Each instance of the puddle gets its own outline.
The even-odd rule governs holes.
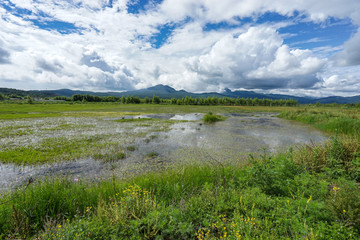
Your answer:
[[[328,138],[321,132],[305,125],[277,118],[275,114],[267,113],[245,114],[227,114],[227,120],[213,124],[204,124],[200,121],[204,115],[192,113],[183,115],[167,114],[132,116],[125,116],[129,118],[156,118],[176,120],[187,120],[187,122],[176,122],[166,131],[155,131],[145,132],[145,136],[138,137],[128,141],[126,145],[132,147],[131,151],[126,150],[127,159],[111,163],[104,163],[88,158],[70,162],[64,162],[31,166],[17,166],[13,164],[0,164],[0,191],[26,182],[29,177],[52,176],[60,175],[76,179],[84,178],[95,179],[108,177],[113,175],[124,176],[130,172],[140,172],[146,169],[154,169],[171,163],[199,162],[220,162],[245,161],[250,153],[259,153],[264,151],[273,152],[280,150],[285,150],[292,146],[296,146],[313,142],[323,142]],[[107,126],[109,131],[113,128],[118,128],[117,132],[124,131],[123,138],[118,140],[121,141],[146,128],[137,126],[132,123],[125,123],[111,122],[115,125],[107,124],[105,120],[116,120],[112,118],[107,118],[99,122],[98,128]]]
[[[1,175],[0,184],[0,190],[5,190],[5,187],[9,186],[9,183],[16,183],[16,185],[23,185],[30,177],[45,176],[52,176],[56,175],[69,176],[75,179],[81,179],[85,174],[90,175],[94,177],[103,175],[105,172],[103,166],[104,164],[98,161],[89,158],[70,162],[62,162],[54,164],[32,165],[23,166],[19,166],[12,164],[0,164],[0,171]]]
[[[191,121],[195,121],[202,120],[204,115],[203,114],[193,113],[192,114],[176,115],[175,115],[169,119],[172,120],[180,120]]]

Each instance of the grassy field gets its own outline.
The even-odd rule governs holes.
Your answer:
[[[290,120],[294,120],[313,125],[317,128],[322,130],[337,134],[343,134],[356,136],[360,136],[360,114],[359,109],[325,108],[304,108],[293,111],[295,110],[285,111],[280,114],[280,117],[285,118]]]
[[[139,138],[144,137],[153,132],[166,131],[175,121],[153,119],[149,120],[145,119],[136,120],[130,119],[120,119],[125,116],[132,115],[167,113],[179,114],[188,113],[207,113],[212,111],[216,114],[247,112],[252,111],[272,111],[289,110],[293,108],[281,107],[268,108],[264,107],[201,106],[191,106],[140,104],[96,103],[55,103],[17,104],[1,103],[0,108],[0,156],[0,161],[4,163],[14,163],[20,165],[63,161],[95,156],[98,159],[103,160],[116,159],[108,155],[122,155],[126,154],[125,148]],[[132,131],[134,126],[146,128],[136,133]],[[119,118],[119,120],[111,121],[104,121],[103,118]]]
[[[125,114],[152,113],[206,113],[210,112],[219,113],[237,112],[241,111],[258,112],[279,112],[296,108],[297,107],[274,107],[252,106],[254,107],[246,106],[212,106],[180,105],[170,105],[148,104],[130,104],[108,103],[38,103],[34,104],[18,103],[20,104],[12,103],[0,103],[0,119],[38,118],[41,117],[56,117],[65,115],[68,116],[86,116],[121,115]]]
[[[81,118],[84,128],[92,128],[91,123],[83,122],[86,118],[107,115],[120,116],[125,112],[148,113],[170,113],[209,112],[218,113],[256,111],[282,112],[281,117],[306,123],[330,133],[333,137],[325,144],[304,146],[271,156],[265,153],[259,157],[249,156],[247,164],[218,165],[196,164],[183,166],[175,169],[153,173],[149,173],[123,180],[113,179],[92,182],[81,179],[46,179],[30,184],[23,194],[21,189],[0,197],[0,239],[14,238],[37,239],[245,239],[360,239],[360,138],[357,130],[359,117],[358,110],[322,106],[276,107],[221,107],[142,105],[92,104],[75,104],[35,105],[1,106],[0,117],[4,115],[2,124],[8,121],[18,121],[33,112],[39,112],[43,117],[65,116],[70,118]],[[7,130],[9,135],[20,132],[21,127]],[[61,133],[61,126],[67,123],[55,124]],[[167,127],[160,122],[155,128]],[[71,124],[62,126],[67,128],[78,125]],[[45,127],[39,136],[46,135]],[[68,149],[72,153],[71,146],[77,146],[73,142]],[[27,120],[22,120],[21,124],[25,125]],[[147,124],[140,120],[137,124]],[[51,150],[48,154],[57,154]],[[51,119],[44,122],[49,123]]]
[[[0,125],[1,140],[0,147],[0,160],[5,163],[14,163],[19,165],[26,164],[48,163],[89,157],[93,156],[97,159],[106,161],[112,158],[106,157],[110,154],[118,155],[125,154],[127,146],[132,144],[136,139],[145,137],[153,132],[162,131],[166,131],[175,121],[152,119],[148,120],[138,119],[103,120],[104,117],[114,116],[121,117],[123,113],[114,115],[108,113],[103,115],[73,116],[69,116],[45,118],[17,119],[2,121],[2,125]],[[134,128],[140,129],[134,134]]]

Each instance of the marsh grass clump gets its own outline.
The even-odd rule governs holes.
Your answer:
[[[94,159],[96,160],[100,160],[106,162],[111,162],[121,160],[126,158],[126,154],[124,152],[120,151],[116,151],[114,152],[98,153],[93,155]]]
[[[132,152],[136,150],[135,146],[131,145],[132,146],[127,146],[126,148],[127,150]]]
[[[153,119],[151,118],[142,118],[138,117],[140,118],[128,118],[118,119],[114,121],[117,122],[121,122],[119,123],[128,122],[144,122],[153,121]]]
[[[150,152],[146,154],[146,157],[150,158],[154,158],[160,155],[158,154],[160,153],[154,152]]]
[[[145,143],[148,143],[155,139],[156,139],[160,136],[156,135],[151,135],[143,141],[147,142]]]
[[[205,116],[204,114],[203,121],[206,123],[214,123],[216,122],[225,120],[225,117],[224,117],[220,115],[215,115],[211,112],[207,113]]]
[[[154,139],[158,138],[158,135],[150,135],[149,138],[153,140]]]

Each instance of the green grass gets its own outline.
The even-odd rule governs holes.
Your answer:
[[[150,113],[154,114],[159,113],[206,113],[212,111],[220,113],[237,112],[242,112],[246,111],[249,112],[256,111],[254,112],[265,111],[277,112],[298,108],[296,107],[269,107],[255,106],[251,107],[243,106],[198,106],[176,105],[144,104],[130,104],[108,103],[42,103],[28,104],[8,103],[0,102],[0,119],[38,118],[45,117],[50,117],[69,116],[114,116],[114,117],[132,114],[136,115]]]
[[[127,146],[126,148],[127,150],[132,152],[136,150],[136,147],[132,145],[131,146]]]
[[[360,114],[352,109],[330,108],[310,108],[303,106],[295,108],[267,108],[274,111],[281,109],[286,110],[282,117],[310,124],[320,129],[337,134],[324,144],[303,146],[273,156],[265,154],[259,157],[249,157],[249,162],[227,165],[220,163],[214,165],[192,164],[158,172],[152,172],[122,180],[115,178],[99,181],[72,180],[67,178],[51,179],[43,179],[29,185],[28,189],[8,192],[0,197],[0,239],[10,238],[39,239],[230,239],[360,239],[360,139],[356,126]],[[125,154],[119,143],[108,143],[104,141],[107,136],[100,135],[66,142],[66,138],[62,140],[64,148],[57,148],[58,140],[43,142],[31,150],[23,146],[16,150],[19,155],[18,160],[31,156],[41,156],[55,159],[65,152],[76,157],[79,152],[93,151],[102,159],[112,161],[114,154]],[[188,109],[182,107],[164,106],[159,107],[139,105],[135,112],[154,111],[187,111],[204,112],[215,111],[220,113],[228,111],[254,111],[260,109],[210,107],[198,108],[192,106]],[[102,115],[116,105],[92,105]],[[131,111],[125,107],[120,105],[118,111]],[[106,155],[109,151],[101,149],[111,149],[111,157]],[[133,151],[130,145],[126,150]],[[62,125],[65,129],[70,126]],[[162,128],[161,124],[155,128]]]
[[[360,190],[357,183],[359,170],[359,148],[349,148],[350,144],[359,146],[359,142],[353,138],[347,145],[341,140],[331,140],[328,145],[315,147],[310,150],[306,148],[273,156],[263,156],[257,159],[250,159],[250,163],[247,167],[194,165],[158,173],[150,173],[125,180],[114,179],[95,183],[60,179],[48,180],[31,184],[28,190],[10,203],[0,205],[0,236],[14,238],[28,238],[32,236],[60,239],[129,239],[153,239],[157,238],[170,239],[216,239],[227,237],[234,240],[241,235],[243,239],[284,239],[288,238],[301,239],[357,239],[360,235]],[[322,162],[304,161],[304,154],[316,154],[320,152],[327,164]],[[339,163],[329,171],[329,165],[335,158]],[[6,200],[13,195],[1,197],[1,202]],[[349,163],[353,165],[352,171],[347,171]],[[348,158],[342,158],[339,152],[343,152]],[[341,147],[337,141],[343,142]]]
[[[111,162],[119,160],[122,160],[126,158],[126,154],[122,151],[114,151],[110,152],[102,153],[97,153],[93,155],[93,156],[95,160],[100,160],[104,162]]]
[[[149,153],[145,155],[149,158],[154,158],[158,156],[159,154],[156,152],[149,152]]]
[[[330,109],[332,108],[325,109],[313,108],[315,109],[310,109],[304,108],[306,109],[287,111],[280,113],[280,117],[301,122],[312,125],[319,129],[332,133],[351,135],[356,136],[360,136],[360,112],[356,110],[346,109]]]
[[[220,115],[215,115],[211,112],[210,112],[208,113],[205,115],[204,114],[203,121],[206,123],[214,123],[220,121],[224,121],[225,119],[226,118]]]
[[[145,141],[150,141],[157,137],[156,135],[150,135],[154,132],[168,131],[176,121],[157,119],[146,120],[140,119],[133,119],[130,121],[117,121],[105,120],[101,118],[92,116],[71,117],[65,116],[66,117],[33,119],[3,120],[0,129],[2,144],[0,144],[0,161],[3,163],[14,163],[19,165],[63,161],[91,157],[98,160],[105,161],[114,161],[123,159],[126,156],[120,156],[124,151],[127,144],[132,144],[137,139],[144,138]],[[135,132],[132,131],[136,127],[142,127]],[[143,128],[144,121],[147,125]]]
[[[137,118],[125,119],[126,118],[122,119],[114,120],[117,122],[144,122],[151,121],[154,119],[148,118]]]
[[[11,149],[3,149],[0,153],[0,160],[5,163],[9,163],[10,162],[18,164],[23,164],[27,163],[29,164],[45,162],[54,162],[58,161],[78,159],[78,158],[85,157],[92,153],[89,152],[96,149],[93,148],[100,148],[100,146],[96,146],[98,141],[105,136],[94,136],[90,137],[70,140],[64,137],[53,138],[45,140],[35,146],[16,147]]]

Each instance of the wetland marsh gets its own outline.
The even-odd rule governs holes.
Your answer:
[[[97,104],[35,104],[31,105],[1,104],[0,109],[0,175],[1,195],[0,200],[0,239],[14,238],[29,239],[266,239],[360,239],[360,142],[359,138],[360,115],[358,109],[353,108],[322,106],[272,107],[192,106]],[[221,116],[221,120],[213,124],[205,124],[203,118],[209,111]]]
[[[20,185],[29,178],[50,177],[64,176],[70,178],[103,179],[111,176],[122,177],[152,170],[162,169],[195,162],[207,164],[219,162],[223,164],[238,162],[245,162],[250,154],[256,154],[265,151],[273,153],[280,150],[285,150],[295,145],[322,142],[327,137],[319,131],[305,125],[277,118],[276,113],[222,113],[227,120],[212,124],[204,124],[202,120],[204,113],[185,113],[179,114],[169,113],[143,114],[124,112],[97,112],[93,115],[89,112],[82,112],[80,116],[67,116],[59,117],[1,120],[0,130],[1,134],[0,145],[0,173],[2,177],[0,181],[0,189],[4,190],[11,186]]]

